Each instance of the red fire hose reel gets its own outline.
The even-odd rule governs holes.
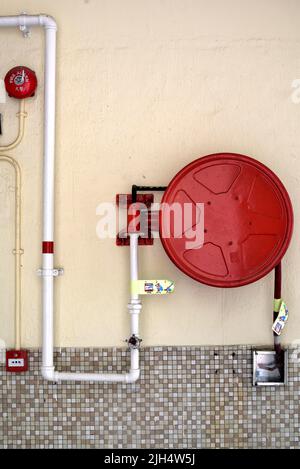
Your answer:
[[[160,214],[160,235],[163,247],[171,260],[180,270],[193,279],[207,285],[226,288],[243,286],[259,280],[274,269],[274,288],[273,321],[274,351],[253,351],[253,385],[287,384],[287,355],[281,345],[279,337],[288,319],[288,309],[281,295],[281,261],[290,243],[293,229],[293,210],[289,196],[281,181],[271,170],[261,163],[247,156],[230,153],[219,153],[200,158],[186,166],[172,179],[163,196]],[[179,234],[169,210],[173,203],[178,205],[184,215],[185,203],[192,207],[189,223],[184,223]],[[189,248],[190,235],[197,230],[203,233],[199,248]],[[266,353],[271,358],[266,368],[265,361]],[[165,236],[166,231],[170,236]]]
[[[6,74],[5,79],[5,84],[6,90],[9,96],[18,99],[23,99],[34,96],[37,85],[37,78],[35,72],[29,68],[24,66],[18,66],[13,68]]]
[[[202,283],[217,287],[237,287],[254,282],[268,274],[280,262],[290,243],[293,227],[293,212],[289,195],[280,180],[271,170],[261,163],[247,156],[230,153],[220,153],[199,158],[185,167],[173,178],[164,194],[162,202],[169,204],[177,203],[183,207],[187,202],[193,205],[196,214],[196,203],[203,204],[203,213],[195,216],[190,226],[185,226],[181,237],[174,237],[171,226],[170,237],[163,237],[164,224],[170,222],[163,205],[161,210],[160,225],[161,241],[166,252],[174,264],[187,275]],[[187,249],[187,233],[199,223],[201,218],[203,214],[204,242],[200,249]]]
[[[279,178],[266,166],[254,159],[244,155],[229,153],[218,153],[199,158],[185,167],[174,177],[166,188],[134,186],[150,190],[166,189],[162,201],[159,217],[159,232],[163,247],[171,260],[182,272],[199,282],[216,287],[237,287],[249,284],[258,280],[266,275],[279,264],[290,243],[293,227],[293,212],[289,195]],[[173,217],[171,207],[178,205],[184,218],[186,205],[190,206],[192,215],[188,225],[185,218],[179,233]],[[189,247],[192,231],[203,231],[202,243],[198,247]],[[138,204],[142,202],[147,211],[153,200],[153,194],[138,194],[136,200]],[[153,244],[150,228],[146,237],[140,237],[139,245]],[[117,245],[129,245],[129,236],[121,239],[118,235]],[[128,223],[130,222],[129,209],[133,198],[127,195]],[[153,232],[153,212],[151,220]],[[120,205],[119,195],[116,203]]]

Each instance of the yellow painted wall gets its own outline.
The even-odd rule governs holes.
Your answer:
[[[290,193],[295,208],[295,229],[292,244],[284,260],[284,296],[290,308],[291,315],[284,337],[285,343],[300,339],[299,283],[300,263],[299,236],[300,172],[300,104],[292,102],[293,81],[300,78],[300,1],[294,0],[1,0],[0,15],[43,12],[53,15],[58,23],[58,62],[56,200],[56,265],[65,266],[65,276],[56,280],[56,346],[120,346],[128,334],[128,249],[116,247],[114,240],[99,240],[96,235],[96,207],[101,202],[113,201],[117,192],[129,192],[132,183],[165,185],[179,169],[197,157],[218,151],[232,151],[251,155],[272,168],[280,177]],[[177,290],[171,297],[145,299],[141,319],[141,334],[145,345],[166,344],[271,344],[272,275],[250,286],[229,290],[214,289],[197,283],[184,276],[170,263],[158,240],[154,247],[141,249],[141,277],[162,276],[176,280]],[[23,346],[41,345],[41,282],[34,272],[40,267],[43,76],[43,32],[33,29],[31,39],[24,40],[17,30],[0,30],[0,78],[12,67],[21,63],[36,70],[40,82],[37,97],[27,102],[28,116],[24,143],[12,153],[20,162],[23,172],[23,246],[25,250],[23,284]],[[13,219],[14,199],[12,175],[6,166],[0,168],[0,338],[11,347],[13,337]],[[17,103],[9,100],[0,110],[4,115],[4,134],[0,139],[1,146],[15,136]]]

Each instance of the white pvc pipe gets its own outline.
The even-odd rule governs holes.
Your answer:
[[[109,374],[62,373],[55,371],[53,360],[54,342],[54,329],[53,325],[54,317],[53,307],[54,301],[54,257],[53,253],[54,231],[54,191],[55,135],[56,59],[56,36],[57,26],[55,21],[52,17],[45,15],[29,15],[24,14],[17,16],[0,17],[0,27],[18,27],[24,31],[33,26],[42,26],[45,31],[45,83],[44,106],[44,149],[43,184],[43,239],[48,248],[43,249],[41,274],[43,281],[42,295],[43,311],[43,336],[42,359],[42,374],[45,379],[53,381],[61,381],[65,380],[76,381],[123,382],[129,383],[134,382],[139,378],[139,349],[131,349],[131,361],[130,372],[123,374]],[[138,335],[138,318],[141,308],[141,304],[137,296],[131,292],[131,298],[128,308],[132,318],[131,323],[132,334]],[[131,280],[136,280],[138,275],[138,261],[137,257],[138,243],[138,235],[132,234],[130,238]]]

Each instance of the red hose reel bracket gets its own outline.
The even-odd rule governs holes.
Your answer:
[[[140,231],[140,225],[139,221],[142,221],[142,217],[147,217],[147,233],[139,237],[138,242],[139,246],[153,245],[154,241],[151,231],[151,207],[154,201],[154,194],[137,194],[136,203],[132,205],[132,194],[116,194],[116,205],[121,210],[126,210],[127,215],[127,226],[118,232],[116,239],[116,246],[130,246],[129,232]],[[119,213],[117,213],[117,226],[119,226]]]

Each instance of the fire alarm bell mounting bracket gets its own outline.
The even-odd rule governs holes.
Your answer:
[[[31,30],[26,26],[25,21],[23,25],[22,22],[19,27],[19,29],[21,32],[24,38],[30,38],[31,34]],[[21,16],[26,17],[27,13],[25,12],[21,12]]]

